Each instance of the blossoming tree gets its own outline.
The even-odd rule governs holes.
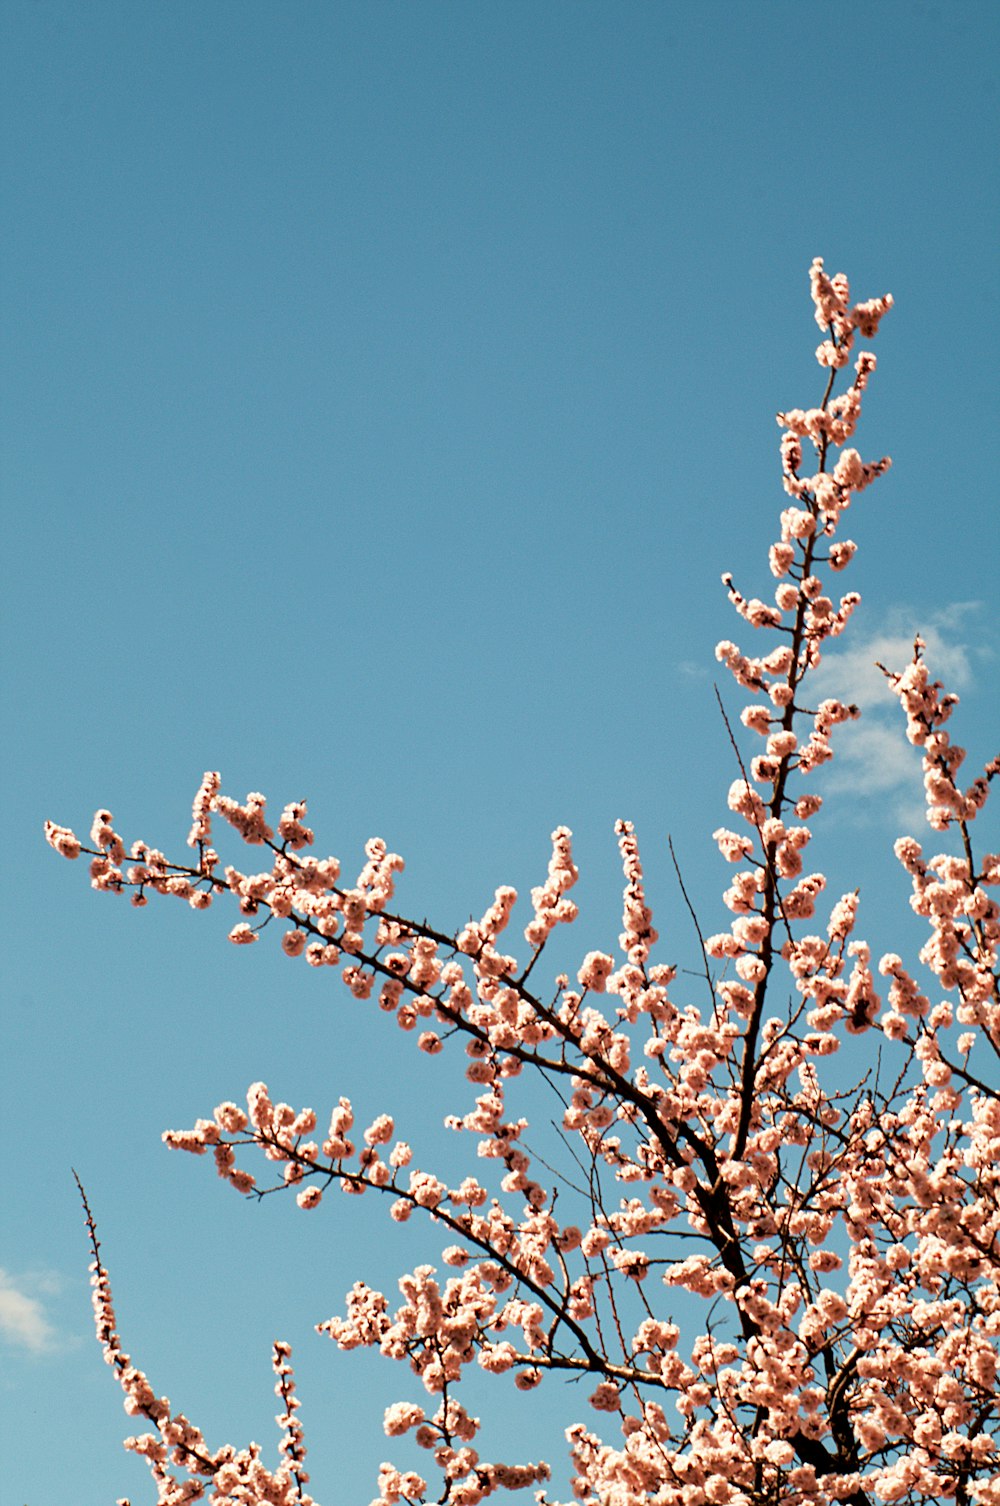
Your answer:
[[[1000,1003],[997,982],[999,855],[977,852],[973,832],[1000,758],[964,789],[958,781],[964,755],[944,729],[956,701],[930,678],[918,639],[910,665],[887,673],[923,759],[928,823],[946,851],[928,858],[912,837],[895,844],[929,934],[919,957],[933,983],[928,994],[897,953],[873,961],[856,931],[857,894],[826,902],[824,877],[804,862],[821,804],[809,776],[832,757],[832,729],[859,713],[837,699],[811,704],[809,687],[827,641],[844,632],[859,597],[829,593],[857,549],[840,531],[851,500],[888,468],[850,448],[876,358],[854,343],[874,336],[891,298],[851,303],[847,280],[810,269],[826,389],[817,407],[780,413],[782,480],[790,501],[769,554],[774,602],[746,598],[726,574],[730,603],[765,645],[751,653],[726,640],[715,651],[748,697],[740,720],[761,745],[728,792],[734,825],[713,835],[735,872],[723,899],[734,917],[727,931],[702,939],[711,1005],[699,1008],[657,947],[636,835],[628,820],[616,824],[626,889],[619,954],[580,949],[578,970],[542,984],[542,956],[553,930],[576,920],[571,832],[555,830],[547,878],[534,890],[522,947],[503,938],[518,895],[501,887],[484,914],[454,934],[402,916],[394,896],[402,860],[374,838],[353,881],[334,857],[316,857],[304,803],[288,804],[272,828],[260,793],[238,803],[207,773],[195,797],[189,861],[176,862],[141,840],[127,847],[106,810],[97,812],[89,846],[50,822],[47,840],[68,859],[87,852],[93,886],[141,904],[171,895],[199,910],[227,901],[240,912],[228,938],[249,946],[273,923],[287,957],[336,970],[351,993],[410,1033],[417,1049],[460,1062],[448,1129],[473,1137],[481,1168],[455,1184],[414,1162],[388,1111],[357,1131],[350,1100],[340,1096],[323,1131],[313,1110],[274,1101],[261,1081],[166,1143],[213,1159],[219,1175],[246,1198],[283,1186],[301,1210],[318,1210],[330,1188],[381,1195],[392,1220],[429,1219],[442,1236],[441,1270],[424,1264],[401,1276],[397,1301],[359,1281],[323,1331],[343,1350],[374,1346],[418,1378],[384,1416],[385,1432],[407,1456],[379,1472],[376,1506],[429,1501],[469,1506],[500,1490],[544,1486],[547,1464],[483,1459],[462,1384],[473,1366],[528,1391],[558,1375],[589,1379],[589,1413],[567,1432],[576,1498],[609,1506],[754,1506],[940,1502],[1000,1506],[997,1379],[1000,1332]],[[147,1459],[162,1506],[197,1500],[307,1505],[308,1475],[287,1344],[273,1346],[282,1433],[278,1465],[266,1466],[257,1445],[215,1447],[155,1389],[123,1350],[87,1197],[98,1334],[142,1431],[125,1445]],[[575,1180],[538,1165],[526,1147],[523,1094],[543,1078],[563,1099],[562,1135],[575,1146]],[[849,1089],[830,1070],[846,1036],[867,1032],[879,1043],[879,1064]],[[221,860],[214,843],[220,821],[265,859],[251,872]]]

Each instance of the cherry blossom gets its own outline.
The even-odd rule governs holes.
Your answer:
[[[928,936],[917,957],[871,956],[859,893],[834,894],[810,855],[823,800],[812,787],[858,707],[811,691],[827,642],[847,630],[860,597],[831,587],[859,547],[839,534],[845,514],[890,465],[853,447],[876,358],[855,341],[874,339],[891,297],[852,302],[847,279],[816,260],[809,271],[825,388],[818,405],[779,413],[783,507],[767,554],[773,603],[721,577],[743,630],[765,635],[750,647],[725,638],[715,652],[746,696],[732,740],[741,771],[727,792],[731,823],[712,834],[727,869],[719,930],[702,935],[702,986],[662,957],[632,822],[616,823],[625,890],[617,953],[604,937],[546,986],[541,962],[553,930],[577,922],[571,832],[555,828],[546,875],[532,891],[522,942],[505,940],[520,900],[508,884],[481,898],[457,928],[405,918],[395,899],[403,859],[372,837],[357,868],[314,853],[305,800],[289,800],[272,829],[263,795],[225,796],[218,772],[205,773],[193,801],[190,862],[173,862],[141,840],[127,847],[107,809],[96,812],[88,845],[50,821],[45,838],[65,858],[87,856],[92,887],[142,903],[159,895],[235,909],[228,939],[247,946],[274,924],[287,958],[334,971],[378,1031],[396,1022],[420,1050],[458,1065],[443,1124],[474,1139],[466,1174],[456,1181],[408,1139],[390,1102],[359,1123],[339,1081],[320,1114],[277,1098],[262,1081],[165,1139],[168,1147],[211,1158],[219,1177],[245,1199],[286,1192],[300,1211],[327,1216],[331,1191],[384,1200],[391,1220],[426,1219],[441,1237],[440,1262],[400,1273],[395,1294],[358,1282],[317,1331],[343,1351],[373,1348],[408,1374],[382,1425],[397,1459],[376,1468],[374,1506],[431,1501],[470,1506],[502,1490],[532,1489],[543,1503],[549,1463],[491,1461],[462,1382],[476,1372],[526,1393],[568,1379],[585,1417],[566,1432],[574,1498],[588,1506],[872,1506],[878,1502],[1000,1506],[1000,998],[998,980],[1000,854],[982,852],[976,832],[1000,758],[962,784],[966,754],[945,729],[958,701],[933,679],[918,637],[910,664],[885,670],[923,760],[928,829],[948,850],[927,854],[911,835],[895,844]],[[125,1444],[148,1461],[158,1501],[310,1502],[288,1345],[275,1344],[281,1462],[269,1470],[257,1446],[210,1448],[195,1425],[158,1396],[122,1348],[93,1218],[85,1198],[99,1340],[144,1431]],[[545,1083],[562,1103],[559,1133],[573,1155],[554,1167],[533,1148],[531,1083]],[[255,854],[242,870],[212,846],[214,817]],[[870,1041],[871,1070],[853,1076],[846,1041]]]

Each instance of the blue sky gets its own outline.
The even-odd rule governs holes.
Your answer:
[[[666,956],[692,966],[691,933],[665,848],[671,833],[707,929],[719,929],[727,872],[710,841],[735,769],[713,696],[715,641],[740,636],[718,580],[730,568],[747,594],[763,591],[779,492],[775,411],[819,400],[807,267],[818,253],[863,296],[894,292],[859,439],[865,456],[893,453],[895,469],[859,503],[852,585],[865,598],[838,672],[868,716],[830,780],[831,810],[815,850],[842,888],[862,886],[862,925],[878,950],[917,942],[890,842],[912,817],[920,780],[868,666],[922,632],[964,697],[955,734],[981,764],[997,740],[991,597],[999,563],[989,431],[996,426],[997,8],[989,3],[602,3],[72,4],[4,4],[3,479],[5,510],[5,786],[12,815],[3,1086],[7,1145],[0,1287],[5,1504],[151,1499],[143,1466],[119,1449],[128,1421],[91,1337],[84,1234],[69,1166],[85,1179],[105,1242],[126,1348],[213,1442],[273,1441],[270,1339],[293,1341],[317,1499],[369,1500],[382,1457],[381,1405],[412,1392],[403,1371],[311,1336],[359,1275],[383,1280],[435,1249],[398,1245],[366,1199],[296,1217],[276,1200],[252,1207],[159,1140],[257,1079],[321,1114],[344,1092],[365,1112],[392,1109],[431,1165],[454,1075],[272,944],[232,949],[222,916],[159,903],[140,913],[98,894],[40,841],[45,816],[84,830],[105,803],[127,836],[179,850],[202,769],[221,768],[228,792],[308,799],[321,848],[360,868],[363,840],[377,833],[408,858],[399,904],[448,927],[484,910],[497,883],[540,883],[556,823],[574,828],[584,914],[571,951],[614,943],[621,909],[614,818],[635,820]],[[550,1386],[512,1418],[530,1446],[557,1459],[578,1399]]]

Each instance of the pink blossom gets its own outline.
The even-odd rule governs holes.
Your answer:
[[[50,845],[63,856],[69,859],[75,859],[80,855],[81,847],[79,840],[69,828],[60,826],[50,821],[45,821],[45,836]]]
[[[583,988],[596,992],[604,992],[608,978],[614,967],[613,958],[608,954],[595,951],[588,953],[578,973],[578,980]]]
[[[160,895],[237,908],[236,944],[263,938],[274,915],[282,949],[322,970],[311,982],[347,988],[353,1017],[377,1033],[390,1015],[424,1053],[454,1154],[417,1162],[396,1128],[378,1071],[363,1083],[366,1127],[357,1140],[351,1099],[335,1101],[322,1141],[314,1111],[273,1098],[263,1083],[164,1140],[210,1163],[242,1196],[274,1194],[318,1210],[328,1186],[357,1197],[439,1240],[440,1261],[401,1274],[398,1304],[359,1281],[321,1329],[344,1351],[367,1347],[406,1367],[431,1403],[398,1400],[385,1410],[385,1434],[425,1451],[429,1479],[388,1462],[378,1471],[378,1506],[431,1499],[462,1506],[545,1481],[547,1465],[486,1460],[463,1380],[511,1375],[518,1391],[534,1390],[547,1370],[581,1382],[603,1436],[579,1421],[568,1428],[574,1497],[588,1506],[728,1506],[950,1501],[997,1506],[998,1300],[994,1252],[1000,1231],[1000,1105],[989,1069],[999,1045],[1000,855],[982,853],[978,829],[1000,758],[959,781],[966,756],[946,726],[958,703],[931,674],[917,639],[910,664],[885,670],[923,764],[928,825],[941,838],[927,854],[912,837],[895,844],[924,943],[915,957],[887,950],[873,968],[858,891],[827,903],[822,872],[805,872],[805,852],[823,839],[822,800],[802,787],[839,753],[835,728],[859,715],[853,702],[820,696],[816,674],[829,641],[848,629],[858,593],[830,594],[829,572],[848,568],[857,546],[839,536],[852,499],[888,469],[853,446],[875,358],[854,343],[874,335],[892,299],[852,302],[847,278],[810,268],[823,378],[815,404],[781,413],[781,539],[768,550],[775,606],[723,577],[732,609],[764,639],[753,654],[724,638],[715,651],[748,703],[731,717],[734,774],[726,802],[739,831],[718,826],[712,838],[732,868],[723,896],[731,926],[713,934],[710,907],[693,904],[695,956],[649,965],[656,936],[633,824],[615,823],[624,881],[619,957],[585,948],[574,988],[566,971],[547,978],[541,954],[556,927],[577,920],[570,830],[555,828],[546,882],[532,890],[526,963],[499,948],[518,896],[506,885],[459,930],[435,927],[394,895],[403,862],[380,837],[368,840],[354,886],[342,886],[339,859],[313,857],[304,801],[288,803],[272,835],[261,794],[236,803],[208,773],[194,799],[191,860],[175,864],[143,841],[127,846],[102,808],[85,849],[68,828],[47,824],[47,841],[68,858],[86,851],[93,886],[143,903]],[[150,1465],[161,1506],[201,1499],[307,1506],[305,1454],[287,1344],[274,1345],[280,1464],[268,1471],[257,1447],[212,1449],[125,1355],[89,1209],[97,1334],[137,1429],[126,1445]],[[252,864],[225,864],[209,844],[213,814],[259,853]],[[875,1029],[874,1045],[844,1043]]]

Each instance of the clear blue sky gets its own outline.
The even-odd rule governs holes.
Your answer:
[[[417,1145],[432,1146],[451,1076],[322,977],[265,946],[230,948],[222,916],[160,903],[137,915],[42,846],[45,816],[87,830],[95,806],[109,804],[126,835],[179,849],[202,769],[221,768],[228,792],[308,799],[322,848],[359,867],[363,839],[378,833],[409,860],[399,903],[448,927],[483,911],[497,882],[540,883],[554,824],[574,827],[584,909],[575,951],[614,942],[621,908],[613,819],[636,820],[666,956],[692,965],[691,935],[665,852],[671,832],[707,928],[718,929],[727,872],[710,842],[734,768],[712,695],[715,640],[739,634],[718,582],[724,568],[758,593],[778,507],[775,410],[819,399],[806,268],[819,253],[864,296],[894,292],[859,442],[865,456],[893,453],[894,471],[859,504],[853,584],[865,597],[847,663],[863,666],[922,629],[964,693],[957,733],[981,763],[996,743],[996,497],[997,7],[991,3],[635,3],[258,3],[8,1],[3,7],[3,442],[8,970],[3,1089],[6,1152],[0,1268],[4,1506],[151,1500],[144,1467],[119,1449],[129,1421],[91,1337],[84,1234],[69,1165],[87,1182],[110,1263],[126,1347],[214,1443],[274,1442],[269,1341],[294,1343],[317,1498],[366,1502],[382,1457],[381,1405],[413,1391],[400,1366],[338,1353],[311,1333],[359,1275],[391,1281],[405,1260],[367,1199],[297,1217],[278,1200],[252,1207],[159,1140],[257,1079],[322,1114],[346,1091],[364,1112],[390,1108]],[[840,800],[816,850],[846,887],[862,884],[862,923],[876,948],[899,947],[906,888],[890,847],[920,788],[910,759],[885,752],[891,718],[871,690],[867,737],[840,766]],[[527,1447],[554,1455],[583,1401],[549,1386],[513,1419]]]

